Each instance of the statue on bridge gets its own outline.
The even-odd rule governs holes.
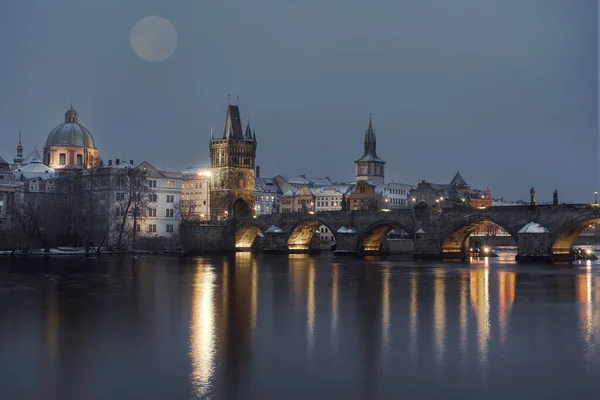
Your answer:
[[[553,194],[553,205],[557,205],[559,204],[558,199],[558,192],[556,188]]]
[[[533,186],[530,190],[530,198],[531,196],[530,204],[531,206],[535,206],[536,204],[535,190]]]

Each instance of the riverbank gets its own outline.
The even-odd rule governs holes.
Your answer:
[[[161,250],[161,251],[140,250],[124,251],[106,251],[108,250],[98,251],[86,250],[85,248],[69,247],[57,247],[59,248],[20,250],[0,250],[0,257],[30,257],[69,256],[92,257],[100,257],[132,255],[147,255],[170,254],[183,254],[182,251]]]

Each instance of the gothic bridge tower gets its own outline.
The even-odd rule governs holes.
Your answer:
[[[210,142],[211,172],[210,205],[211,220],[221,220],[231,217],[246,217],[253,214],[255,201],[255,161],[257,144],[255,132],[251,132],[249,122],[244,133],[242,129],[239,107],[235,105],[228,105],[224,129],[222,138],[213,139],[212,130]]]

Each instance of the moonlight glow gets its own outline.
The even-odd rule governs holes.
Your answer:
[[[130,34],[130,40],[131,46],[136,55],[145,61],[154,62],[164,61],[172,55],[177,46],[177,33],[174,27],[169,20],[156,16],[149,16],[138,21],[133,27]]]

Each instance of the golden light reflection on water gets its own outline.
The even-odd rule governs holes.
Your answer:
[[[308,285],[306,306],[307,310],[307,342],[310,350],[312,350],[314,345],[315,329],[315,316],[316,312],[315,303],[315,265],[314,261],[309,263],[308,280]]]
[[[516,273],[507,271],[498,271],[498,283],[499,285],[498,290],[499,304],[498,313],[500,329],[500,341],[503,346],[506,343],[508,331],[508,320],[511,312],[515,297],[516,289]]]
[[[469,276],[464,272],[460,273],[459,310],[460,342],[461,364],[465,364],[468,351],[468,308],[467,304],[469,293],[469,281],[468,283]]]
[[[488,347],[490,332],[490,310],[489,287],[489,268],[478,268],[470,270],[470,286],[471,302],[477,318],[478,342],[479,358],[481,363],[486,363],[488,355]]]
[[[435,343],[434,343],[436,358],[436,365],[441,368],[443,364],[445,353],[445,339],[446,319],[445,286],[446,282],[444,277],[445,273],[442,269],[436,269],[434,273],[434,325],[435,329],[434,331]]]
[[[591,265],[588,265],[585,274],[576,275],[576,296],[579,307],[580,333],[584,344],[584,357],[589,364],[597,359],[600,345],[600,277],[592,275]]]
[[[389,343],[390,337],[390,266],[385,266],[382,272],[382,278],[383,282],[382,287],[382,333],[383,345],[385,351]]]
[[[338,318],[339,318],[338,314],[339,274],[339,268],[338,264],[333,264],[332,269],[332,300],[331,298],[332,306],[332,311],[331,309],[332,317],[331,321],[332,341],[332,348],[334,351],[337,347],[337,338]]]
[[[192,311],[190,331],[190,351],[192,362],[192,383],[198,393],[202,396],[208,392],[211,379],[214,373],[214,363],[216,350],[215,323],[214,287],[215,275],[211,268],[198,265],[195,272],[191,307]]]
[[[417,346],[418,348],[418,272],[411,272],[410,283],[410,338],[409,351],[411,359],[415,359],[417,355],[418,351]]]

